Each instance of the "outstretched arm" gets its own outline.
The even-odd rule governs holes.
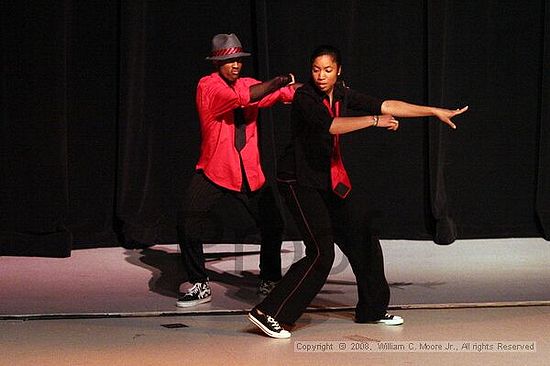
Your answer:
[[[361,116],[355,117],[335,117],[332,122],[329,131],[330,134],[343,134],[370,127],[379,127],[394,131],[398,129],[400,123],[391,115],[386,115]]]
[[[287,85],[294,84],[294,76],[291,74],[282,76],[278,76],[268,81],[260,83],[250,86],[250,102],[256,102],[260,100],[266,96]]]
[[[452,122],[451,118],[464,112],[468,109],[468,106],[454,110],[451,110],[442,108],[418,105],[413,104],[397,100],[386,100],[382,103],[381,110],[383,114],[389,114],[398,117],[419,117],[434,116],[454,129],[456,129],[456,125]]]

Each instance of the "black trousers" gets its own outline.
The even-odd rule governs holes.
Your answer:
[[[193,176],[186,193],[178,225],[178,236],[182,259],[188,275],[189,282],[193,283],[206,281],[208,277],[206,272],[203,245],[204,239],[211,236],[212,230],[221,226],[216,220],[211,213],[213,206],[226,195],[230,195],[236,198],[244,206],[254,219],[260,231],[261,236],[260,259],[260,279],[278,281],[281,277],[281,250],[283,226],[283,220],[271,188],[266,187],[254,192],[235,192],[221,187],[208,180],[202,173],[198,172]]]
[[[363,205],[351,205],[349,198],[344,200],[331,192],[300,186],[292,182],[280,182],[279,189],[293,216],[302,236],[306,249],[306,255],[291,266],[283,278],[273,290],[257,307],[261,311],[272,316],[281,323],[292,324],[298,319],[324,285],[332,267],[334,259],[334,242],[339,246],[348,259],[357,281],[358,301],[356,308],[356,320],[363,321],[380,319],[385,313],[389,303],[390,291],[384,272],[383,255],[379,240],[371,235],[366,218],[366,213]]]

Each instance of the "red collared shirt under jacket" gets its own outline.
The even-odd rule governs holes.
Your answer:
[[[286,102],[291,102],[294,95],[294,87],[284,87],[266,96],[258,102],[250,103],[249,87],[261,82],[255,79],[244,77],[238,78],[232,86],[228,85],[216,71],[200,80],[197,87],[196,102],[199,115],[201,130],[201,148],[199,160],[196,166],[196,170],[202,170],[211,181],[220,186],[235,191],[240,191],[243,183],[239,157],[234,142],[235,137],[234,108],[244,108],[244,116],[246,123],[246,144],[241,151],[242,161],[251,191],[259,190],[265,182],[265,177],[261,167],[258,143],[258,131],[257,126],[258,108],[273,106],[277,101]]]

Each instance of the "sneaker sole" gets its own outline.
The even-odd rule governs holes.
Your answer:
[[[363,324],[378,324],[390,326],[396,326],[401,325],[405,322],[403,318],[398,318],[400,319],[384,320],[372,320],[374,321],[355,320],[356,323]]]
[[[205,303],[209,302],[213,299],[212,298],[210,295],[209,297],[197,300],[191,301],[178,301],[176,302],[176,306],[182,308],[191,307]]]
[[[397,321],[393,320],[395,321],[377,321],[376,324],[380,324],[390,326],[396,326],[401,325],[405,322],[403,320]]]
[[[394,316],[394,319],[388,320],[380,320],[376,321],[376,324],[381,324],[385,325],[392,326],[402,325],[404,322],[403,318],[399,317],[395,318],[397,316]]]
[[[273,338],[281,339],[285,339],[290,338],[291,334],[287,331],[285,330],[286,334],[282,334],[273,332],[267,328],[258,320],[252,315],[248,313],[248,319],[261,330],[267,335]]]

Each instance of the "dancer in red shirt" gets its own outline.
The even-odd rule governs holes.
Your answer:
[[[200,80],[197,88],[196,101],[201,127],[201,144],[199,161],[185,196],[183,215],[177,227],[183,261],[192,287],[177,300],[177,307],[187,307],[211,301],[211,291],[206,271],[202,244],[208,221],[212,218],[210,212],[215,203],[228,194],[240,201],[255,220],[260,230],[262,240],[260,254],[260,279],[258,291],[259,295],[266,295],[281,277],[281,262],[280,253],[282,238],[283,222],[270,188],[264,188],[265,179],[260,160],[257,123],[259,108],[271,106],[279,101],[288,103],[292,101],[297,85],[292,74],[276,77],[266,82],[247,77],[240,77],[243,58],[251,55],[243,50],[240,42],[235,34],[217,34],[212,41],[212,53],[207,59],[213,61],[216,71]]]

